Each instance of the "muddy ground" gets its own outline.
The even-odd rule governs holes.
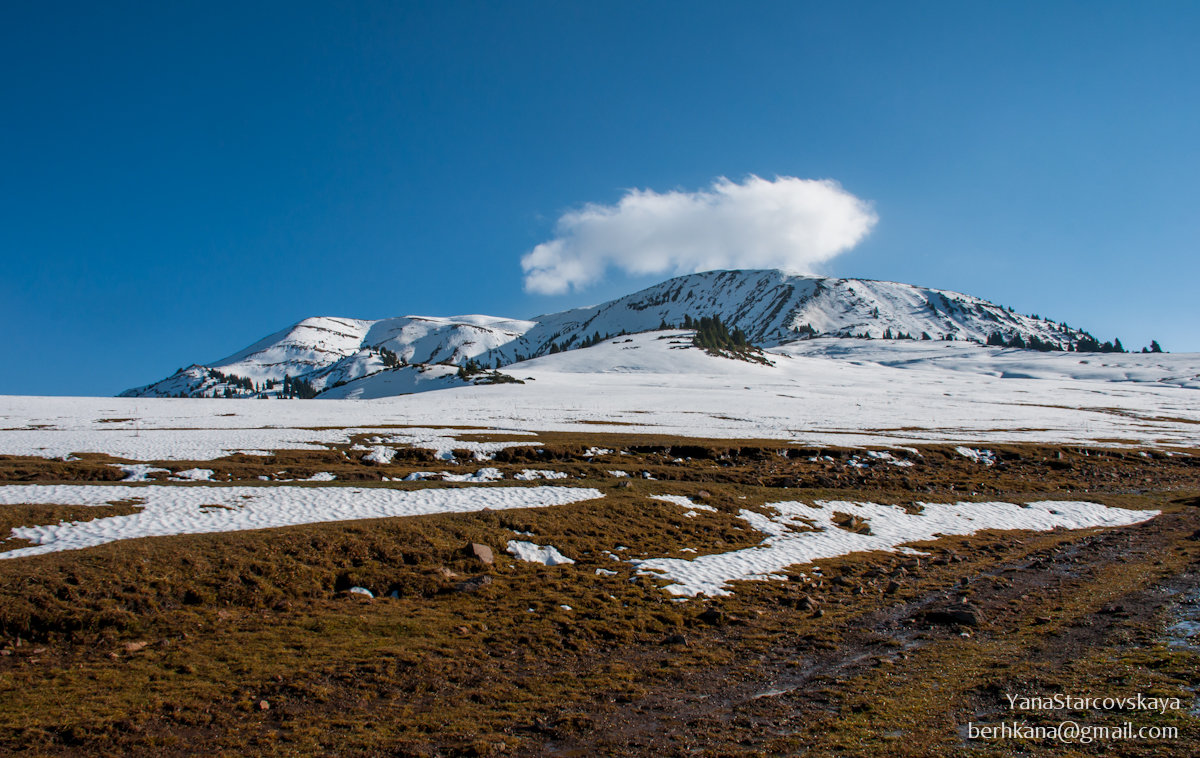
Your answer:
[[[401,487],[453,486],[393,481],[415,471],[547,468],[571,475],[553,483],[600,487],[606,499],[554,508],[325,524],[252,532],[148,539],[0,562],[0,752],[34,755],[315,755],[392,756],[529,755],[811,755],[1200,755],[1200,652],[1174,623],[1194,609],[1200,588],[1200,458],[1194,453],[1052,446],[991,446],[993,466],[970,460],[946,445],[890,452],[912,466],[895,466],[855,450],[798,450],[767,441],[678,440],[614,435],[542,435],[543,448],[510,448],[489,461],[435,461],[427,450],[404,451],[388,466],[368,464],[352,448],[157,464],[169,469],[212,468],[216,481],[271,484],[328,470],[343,481]],[[735,513],[780,500],[867,500],[889,503],[1069,499],[1164,511],[1143,524],[1108,530],[985,533],[915,544],[925,555],[862,553],[793,569],[790,582],[739,582],[732,597],[678,601],[606,554],[620,545],[630,557],[719,552],[761,541]],[[971,727],[1011,722],[1047,727],[1068,720],[1090,727],[1176,730],[1174,737],[1066,743],[1051,738],[971,739]],[[101,455],[78,461],[0,458],[0,482],[113,481],[123,474]],[[1178,698],[1179,707],[1157,711],[1105,709],[1013,711],[1006,695]],[[578,559],[575,565],[547,567],[517,562],[501,551],[517,529]],[[31,504],[7,509],[0,528],[88,517],[84,509]],[[689,495],[717,509],[694,519],[646,494]],[[462,550],[469,541],[489,544],[498,554],[489,566]],[[370,600],[344,592],[354,584],[397,597]],[[119,505],[94,514],[109,517],[136,506]]]

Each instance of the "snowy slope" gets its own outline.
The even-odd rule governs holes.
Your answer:
[[[646,433],[693,437],[775,439],[822,445],[904,445],[931,441],[974,445],[995,442],[1043,442],[1200,447],[1200,354],[1090,355],[1007,350],[963,343],[815,339],[778,348],[771,353],[774,367],[715,357],[679,344],[684,331],[639,334],[511,365],[502,369],[525,384],[464,386],[371,399],[244,402],[194,399],[72,398],[0,397],[0,455],[62,456],[79,452],[102,452],[133,460],[206,460],[238,450],[311,449],[346,442],[354,431],[394,426],[468,426],[480,429]],[[362,390],[358,397],[371,397],[370,378],[338,390]]]
[[[224,389],[226,385],[211,370],[249,379],[256,383],[271,379],[282,379],[285,375],[302,376],[327,367],[346,357],[357,353],[373,321],[325,317],[312,317],[273,334],[234,354],[208,364],[194,364],[161,381],[120,393],[124,397],[173,397],[179,395],[192,396]]]
[[[813,335],[845,337],[899,335],[940,340],[984,342],[992,335],[1031,337],[1065,348],[1085,334],[1052,322],[1019,314],[973,296],[891,282],[793,275],[773,270],[706,272],[681,276],[607,303],[540,316],[527,321],[477,315],[442,318],[415,316],[369,321],[333,318],[309,318],[222,360],[188,367],[161,381],[122,393],[129,397],[215,396],[227,392],[235,396],[261,395],[264,381],[300,377],[318,391],[329,390],[385,371],[385,350],[409,364],[462,364],[471,359],[489,368],[580,346],[589,340],[682,325],[686,318],[717,315],[731,328],[741,328],[753,342],[769,347],[792,343]],[[415,373],[387,377],[396,392],[416,391]],[[377,398],[385,381],[361,396]],[[253,386],[240,385],[229,377],[249,379]]]
[[[506,319],[481,315],[468,315],[445,318],[412,316],[375,322],[363,343],[373,347],[386,347],[399,355],[410,363],[429,363],[450,362],[461,365],[466,359],[475,358],[508,344],[535,326],[535,322]]]
[[[306,319],[287,329],[269,336],[245,349],[225,358],[206,365],[253,379],[276,378],[287,372],[295,375],[328,365],[357,351],[372,322],[363,320],[323,317]]]
[[[408,364],[462,364],[511,343],[535,323],[480,315],[467,315],[447,318],[412,316],[372,321],[325,318],[312,318],[275,334],[234,355],[210,364],[189,366],[166,379],[121,393],[123,397],[211,396],[222,393],[228,385],[217,373],[252,379],[256,386],[268,380],[281,381],[285,375],[304,379],[321,391],[387,369],[381,349],[389,350]],[[237,397],[260,393],[232,386]],[[489,357],[489,367],[496,359]]]

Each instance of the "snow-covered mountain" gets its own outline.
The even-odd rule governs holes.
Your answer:
[[[969,341],[983,343],[996,336],[1065,349],[1092,340],[1088,334],[1055,322],[1022,314],[970,295],[892,282],[795,275],[771,269],[706,272],[680,276],[606,303],[520,320],[474,315],[443,318],[411,316],[374,321],[323,317],[306,319],[221,360],[190,366],[161,381],[121,393],[127,397],[202,396],[254,396],[290,393],[340,395],[330,391],[370,377],[379,385],[368,394],[398,394],[465,383],[455,368],[470,361],[490,369],[535,357],[583,347],[603,338],[681,326],[689,319],[716,315],[731,329],[740,328],[752,342],[769,348],[817,336]]]
[[[794,275],[775,270],[709,271],[677,277],[611,302],[534,318],[536,325],[521,336],[514,348],[523,356],[542,355],[554,344],[568,348],[593,335],[632,333],[659,328],[660,324],[680,325],[686,316],[718,315],[730,328],[740,327],[754,343],[769,347],[809,336],[873,337],[908,335],[920,339],[924,333],[934,340],[952,339],[985,342],[994,332],[1009,338],[1020,333],[1026,341],[1032,336],[1064,348],[1083,334],[1054,323],[1017,313],[970,295],[891,282]]]

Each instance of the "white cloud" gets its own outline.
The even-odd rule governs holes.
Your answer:
[[[878,219],[870,205],[844,190],[836,181],[779,177],[769,181],[753,175],[741,183],[719,178],[708,189],[696,192],[631,190],[615,205],[590,204],[564,214],[557,222],[555,239],[540,244],[522,258],[526,290],[544,294],[559,294],[586,286],[602,278],[611,266],[636,276],[669,272],[677,274],[725,268],[779,268],[799,273],[813,273],[814,267],[853,247],[868,234]]]

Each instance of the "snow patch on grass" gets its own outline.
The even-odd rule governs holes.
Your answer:
[[[664,494],[666,495],[653,495],[647,496],[651,499],[657,500],[674,504],[692,511],[700,510],[714,512],[718,510],[705,504],[696,503],[686,496],[674,495]]]
[[[169,469],[154,467],[148,464],[134,464],[130,465],[122,464],[107,464],[123,471],[126,475],[122,482],[142,482],[151,480],[148,474],[155,473],[171,473]]]
[[[955,448],[955,452],[962,456],[987,466],[991,466],[995,464],[995,455],[993,451],[985,449],[976,449],[963,446],[959,446]]]
[[[504,478],[503,472],[496,468],[482,468],[472,474],[452,474],[445,472],[442,473],[442,480],[449,482],[474,482],[476,483],[497,481]]]
[[[212,469],[194,468],[176,472],[171,479],[181,481],[210,481],[214,473]]]
[[[868,451],[867,455],[872,458],[900,467],[910,467],[914,465],[912,461],[897,458],[889,452],[885,451]]]
[[[1138,511],[1104,506],[1094,502],[1048,501],[1020,504],[998,502],[945,504],[923,503],[920,513],[913,514],[898,506],[838,501],[819,501],[813,507],[796,501],[771,504],[776,513],[770,516],[743,509],[739,515],[753,527],[769,535],[759,546],[729,552],[707,555],[690,560],[665,558],[631,561],[639,573],[657,576],[674,582],[664,588],[675,596],[729,595],[729,582],[781,577],[780,571],[787,567],[851,553],[878,550],[899,551],[905,543],[936,539],[939,535],[966,535],[988,529],[1048,531],[1058,527],[1077,528],[1126,526],[1153,518],[1160,511]],[[836,527],[834,512],[855,516],[871,523],[871,534],[861,534]]]
[[[381,465],[390,464],[395,457],[397,451],[393,448],[381,445],[377,445],[371,447],[368,453],[363,456],[363,461],[370,462]]]
[[[13,528],[12,535],[36,544],[0,553],[2,559],[96,546],[118,540],[144,537],[236,531],[336,521],[551,506],[604,497],[597,489],[544,486],[400,490],[376,487],[216,486],[23,485],[0,486],[0,505],[41,504],[98,506],[142,498],[145,507],[137,514],[100,518],[89,521]]]
[[[534,562],[549,566],[569,564],[573,564],[575,561],[563,555],[553,546],[540,546],[532,542],[511,540],[507,544],[507,551],[519,559],[526,562]]]
[[[567,478],[569,475],[565,472],[549,470],[543,470],[525,469],[512,477],[516,480],[520,480],[555,479],[560,479]]]

